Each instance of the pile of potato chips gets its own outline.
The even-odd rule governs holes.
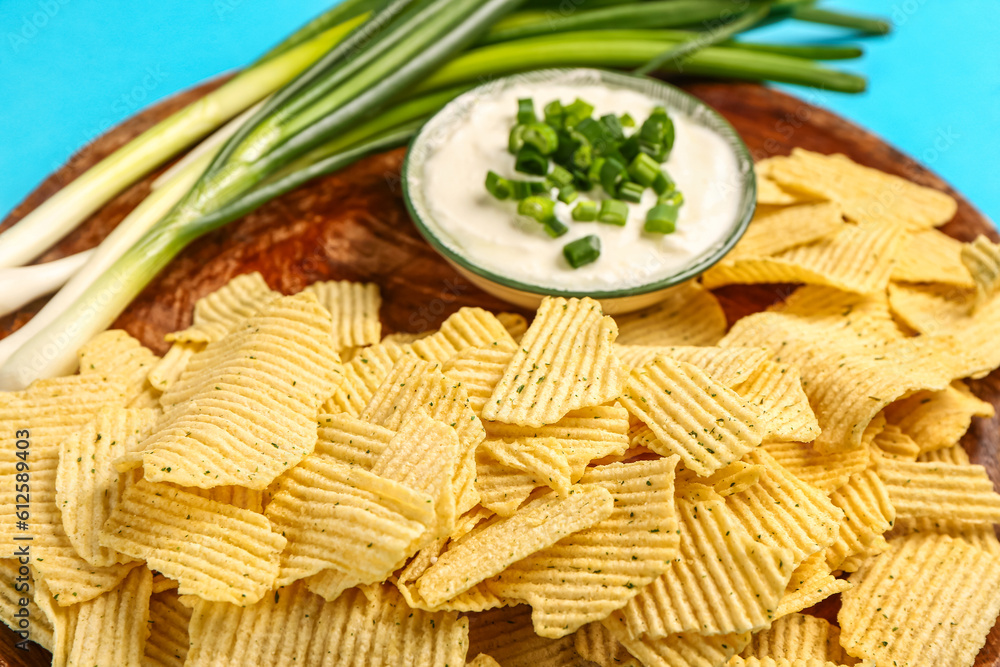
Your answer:
[[[800,151],[760,163],[760,209],[746,236],[722,263],[649,310],[612,319],[591,299],[547,298],[529,325],[520,315],[463,307],[434,332],[381,336],[377,287],[344,282],[320,283],[290,297],[271,291],[258,274],[242,275],[196,304],[193,326],[170,335],[171,349],[160,359],[122,331],[101,333],[80,352],[80,373],[0,396],[0,540],[9,555],[30,535],[30,599],[15,593],[19,562],[0,559],[0,615],[9,625],[27,604],[34,640],[52,652],[55,665],[383,665],[540,667],[566,665],[704,667],[882,665],[971,666],[1000,610],[1000,494],[958,443],[974,419],[995,412],[963,383],[1000,367],[1000,349],[991,336],[1000,326],[1000,248],[983,238],[964,245],[934,229],[953,216],[956,204],[945,195],[834,157]],[[711,286],[779,282],[801,283],[782,303],[729,325]],[[18,430],[30,430],[30,527],[16,524]],[[842,599],[837,626],[807,612],[810,607],[836,594]]]

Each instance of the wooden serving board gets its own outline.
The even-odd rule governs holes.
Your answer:
[[[258,270],[272,288],[291,294],[317,280],[346,279],[379,283],[384,301],[382,312],[384,332],[425,330],[436,326],[459,307],[473,305],[496,310],[511,310],[510,306],[476,289],[451,269],[420,237],[403,207],[399,179],[402,149],[363,161],[272,202],[244,218],[201,239],[181,253],[131,305],[113,326],[125,329],[157,353],[165,352],[164,334],[189,326],[194,302],[239,274]],[[737,128],[756,159],[788,153],[796,146],[823,153],[844,153],[857,162],[948,192],[959,201],[957,216],[942,230],[964,242],[986,233],[996,240],[996,231],[974,207],[937,176],[870,133],[829,112],[791,96],[756,84],[687,82],[683,87],[721,112]],[[219,80],[182,93],[138,114],[87,146],[50,177],[0,224],[0,231],[15,222],[92,165],[147,128],[220,84]],[[94,246],[148,194],[152,175],[117,197],[40,259],[53,260]],[[790,286],[731,286],[716,291],[731,321],[760,310],[791,293]],[[976,420],[963,442],[973,460],[986,466],[995,484],[1000,481],[1000,419]],[[16,636],[0,623],[0,667],[49,665],[50,655],[36,646],[28,652],[15,649]],[[993,628],[976,666],[1000,666],[1000,624]],[[1000,374],[970,383],[976,394],[1000,408]],[[0,321],[0,339],[17,329],[42,306],[41,300]],[[813,611],[834,620],[838,603],[832,600]]]

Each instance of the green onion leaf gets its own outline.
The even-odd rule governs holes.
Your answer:
[[[545,183],[539,181],[509,180],[512,190],[512,198],[516,200],[522,200],[528,197],[545,193],[547,190]]]
[[[598,215],[598,206],[596,202],[590,201],[581,201],[573,208],[572,215],[573,220],[581,222],[591,222],[596,220]]]
[[[560,165],[556,164],[549,173],[546,178],[546,184],[550,187],[560,188],[572,184],[574,179],[573,174],[568,170]]]
[[[626,113],[620,117],[619,121],[622,127],[633,128],[636,126],[635,121],[631,115]]]
[[[641,201],[642,195],[645,189],[641,184],[632,182],[625,182],[620,187],[618,193],[618,197],[626,202],[637,203]]]
[[[513,188],[511,182],[507,179],[500,176],[493,171],[489,171],[486,178],[485,186],[488,192],[498,200],[504,200],[510,198],[513,193]]]
[[[652,183],[651,186],[658,196],[668,194],[676,189],[676,185],[672,178],[663,170],[661,169]]]
[[[547,124],[535,122],[525,126],[522,135],[524,145],[533,147],[536,151],[542,155],[551,155],[558,147],[559,142],[556,130]]]
[[[618,146],[618,150],[622,157],[626,162],[630,162],[641,152],[640,147],[641,146],[638,134],[634,134],[626,139]]]
[[[568,232],[569,228],[563,223],[554,217],[544,223],[544,230],[550,237],[555,238],[559,237]]]
[[[533,99],[529,98],[518,99],[517,123],[520,125],[525,125],[537,122],[537,117],[535,112]]]
[[[618,117],[613,114],[608,114],[601,117],[600,122],[604,128],[606,133],[611,139],[612,141],[619,142],[625,140],[623,128]]]
[[[662,173],[660,169],[660,164],[648,155],[640,152],[633,160],[628,168],[628,172],[633,181],[647,187],[652,185],[658,176]]]
[[[613,199],[602,200],[597,220],[602,222],[619,226],[625,226],[628,215],[628,205],[624,202]]]
[[[663,234],[672,233],[675,231],[679,208],[666,204],[657,204],[647,212],[644,228],[646,232]]]
[[[564,127],[564,112],[563,107],[560,101],[556,100],[551,102],[544,107],[544,112],[545,122],[556,129],[560,129]]]
[[[555,202],[547,197],[543,196],[530,196],[520,201],[518,205],[518,213],[531,218],[541,223],[548,223],[555,219],[554,212]]]
[[[610,157],[605,160],[600,172],[600,180],[603,187],[608,194],[612,196],[616,195],[620,186],[628,178],[628,173],[623,163],[616,159]]]
[[[526,129],[525,125],[518,124],[513,127],[510,132],[508,142],[508,150],[512,155],[516,155],[524,147],[524,133]]]
[[[578,98],[574,102],[564,108],[564,125],[568,128],[573,127],[585,119],[590,119],[595,108],[590,104]]]
[[[600,238],[595,235],[589,235],[569,243],[564,246],[563,251],[564,256],[572,268],[576,269],[593,262],[599,258],[601,251],[601,245]]]
[[[526,145],[517,152],[515,163],[515,169],[519,172],[537,176],[543,176],[547,175],[549,163],[548,159],[543,155],[533,148]]]
[[[560,187],[558,194],[558,200],[563,203],[570,204],[578,198],[578,191],[570,184]]]
[[[592,145],[598,148],[599,152],[609,143],[609,139],[603,126],[598,121],[588,117],[577,123],[574,129],[582,135]]]

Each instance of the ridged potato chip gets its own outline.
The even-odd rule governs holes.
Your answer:
[[[647,667],[701,667],[711,665],[723,665],[745,645],[749,638],[748,634],[728,634],[708,636],[691,633],[678,635],[657,639],[646,637],[633,637],[621,612],[615,612],[600,622],[629,653],[639,659],[641,664]]]
[[[95,566],[108,566],[132,560],[99,545],[98,538],[101,529],[121,499],[129,475],[117,472],[112,464],[115,459],[132,450],[149,434],[156,422],[158,411],[147,409],[104,408],[80,431],[64,439],[60,445],[59,462],[56,478],[55,499],[61,513],[63,527],[70,542],[81,558]]]
[[[518,509],[541,483],[531,474],[508,467],[493,457],[491,453],[481,447],[476,454],[476,477],[474,482],[480,505],[503,517],[512,517]]]
[[[773,256],[790,249],[820,240],[839,231],[844,225],[839,206],[829,202],[820,202],[780,208],[767,211],[758,211],[741,239],[729,254],[731,258],[746,257],[751,258]]]
[[[968,453],[960,443],[944,448],[919,454],[916,459],[919,462],[938,462],[954,464],[969,465],[971,461]]]
[[[942,391],[930,392],[919,392],[887,406],[885,413],[889,423],[897,425],[902,433],[910,437],[918,446],[921,453],[949,447],[959,440],[969,428],[973,417],[992,417],[996,413],[992,405],[977,398],[964,383],[956,381]]]
[[[682,468],[678,473],[678,484],[686,484],[699,483],[713,488],[719,495],[724,497],[745,491],[759,482],[761,477],[765,470],[764,466],[757,464],[749,464],[741,461],[737,461],[702,479],[689,470]]]
[[[449,543],[456,543],[461,540],[462,531],[457,531],[451,538],[443,538],[422,549],[400,570],[394,576],[394,583],[410,607],[427,611],[444,611],[477,612],[504,607],[517,602],[502,598],[493,593],[483,581],[466,591],[438,605],[430,605],[422,597],[415,587],[415,583],[419,578],[445,551]],[[318,577],[307,579],[307,584],[312,591],[329,598]]]
[[[704,486],[704,491],[676,498],[676,507],[680,522],[680,554],[667,571],[646,587],[624,607],[623,612],[630,635],[656,639],[687,632],[715,635],[750,631],[767,627],[774,617],[778,601],[787,585],[793,569],[791,552],[755,541],[720,497]]]
[[[674,474],[677,456],[657,460],[612,464],[589,469],[579,483],[585,488],[598,487],[607,490],[613,498],[613,511],[607,518],[513,564],[487,582],[490,590],[502,598],[523,600],[531,606],[535,632],[541,636],[556,638],[572,633],[587,623],[600,620],[613,611],[622,607],[644,587],[665,572],[678,553],[677,521],[673,506]]]
[[[539,308],[536,316],[482,412],[484,419],[523,426],[538,427],[556,422],[574,410],[600,405],[617,398],[625,377],[613,348],[618,328],[612,318],[602,316],[599,303],[591,299],[568,299],[547,297]]]
[[[197,300],[194,307],[192,326],[184,330],[168,334],[165,339],[169,342],[194,343],[206,344],[217,341],[243,321],[253,316],[263,307],[281,295],[277,292],[271,290],[258,271],[237,276],[215,291]]]
[[[761,449],[767,452],[784,468],[801,480],[827,493],[831,492],[847,483],[851,475],[865,470],[869,466],[870,454],[864,446],[851,450],[826,453],[820,452],[808,443],[796,442],[773,442],[761,444]]]
[[[825,155],[795,148],[790,157],[773,157],[768,173],[779,185],[823,199],[839,203],[848,218],[858,222],[869,222],[915,230],[937,227],[951,219],[957,210],[957,204],[954,199],[942,192],[918,185],[908,180],[857,164],[842,155]]]
[[[180,598],[174,589],[156,593],[154,585],[154,592],[149,602],[149,617],[150,635],[146,641],[142,663],[143,667],[183,667],[189,648],[188,628],[193,610],[181,603]]]
[[[879,664],[937,667],[964,666],[972,664],[1000,610],[1000,558],[961,541],[939,535],[915,536],[893,539],[888,551],[866,562],[849,578],[855,586],[842,594],[842,605],[838,618],[842,633],[841,641],[848,653],[857,657],[874,659]]]
[[[909,236],[897,258],[897,262],[892,271],[892,280],[898,282],[946,284],[964,288],[973,288],[974,284],[969,271],[961,261],[962,243],[935,229],[927,229],[916,232]]]
[[[463,388],[468,395],[471,407],[477,416],[481,415],[484,406],[502,377],[505,369],[514,355],[517,346],[513,342],[499,341],[484,347],[465,348],[444,364],[442,369],[446,377]]]
[[[561,498],[551,491],[528,503],[511,517],[488,523],[469,534],[464,540],[448,550],[416,581],[417,591],[433,607],[467,590],[476,584],[497,574],[513,563],[550,546],[566,536],[594,525],[607,518],[613,511],[612,495],[605,489],[600,487],[574,487],[567,496]]]
[[[206,347],[208,343],[176,342],[167,351],[164,356],[151,367],[147,376],[147,380],[152,388],[161,393],[178,380],[192,358]]]
[[[814,659],[836,663],[847,663],[853,659],[845,654],[839,642],[840,634],[839,629],[822,618],[795,613],[775,620],[771,627],[752,635],[749,645],[740,652],[740,657],[744,658],[801,660]]]
[[[316,442],[316,418],[318,408],[342,379],[339,357],[330,350],[330,318],[311,294],[277,298],[236,331],[208,347],[191,361],[181,378],[160,397],[166,413],[154,433],[141,444],[142,450],[120,458],[119,470],[142,466],[146,480],[207,488],[232,484],[261,490],[311,452]]]
[[[524,316],[517,313],[507,312],[496,313],[497,320],[500,321],[516,344],[521,338],[528,328],[528,324]]]
[[[159,390],[155,389],[148,381],[149,372],[161,359],[124,331],[115,329],[103,332],[94,337],[79,350],[78,354],[80,374],[115,374],[123,376],[127,383],[126,395],[129,408],[145,408],[158,407]]]
[[[319,302],[332,316],[333,349],[340,352],[352,347],[371,345],[381,342],[381,324],[379,318],[381,299],[378,285],[371,283],[358,283],[344,280],[316,282],[308,286],[303,291],[315,294]]]
[[[469,655],[488,654],[504,667],[562,667],[578,664],[581,660],[575,649],[575,641],[572,635],[553,640],[536,635],[533,629],[530,614],[530,608],[525,605],[496,609],[469,616]]]
[[[617,340],[618,344],[660,346],[714,346],[725,334],[728,325],[725,314],[715,296],[696,282],[686,282],[670,290],[664,300],[647,309],[614,318],[618,325],[618,335]]]
[[[753,374],[770,356],[767,350],[762,348],[674,346],[667,347],[661,346],[627,345],[616,344],[615,351],[622,363],[630,370],[650,363],[658,356],[665,356],[676,361],[689,363],[700,368],[710,377],[724,385],[732,387],[749,379]]]
[[[551,438],[532,438],[512,441],[496,440],[487,440],[480,447],[481,451],[508,468],[528,474],[535,486],[546,486],[565,496],[571,485],[571,472],[566,456],[558,440]]]
[[[891,539],[911,535],[918,535],[939,534],[962,540],[969,544],[992,554],[1000,556],[1000,544],[993,524],[985,523],[975,523],[926,517],[918,518],[903,518],[897,519],[887,537]]]
[[[763,428],[758,412],[732,390],[713,380],[696,366],[658,356],[654,361],[631,372],[620,400],[630,412],[648,426],[656,436],[656,440],[645,445],[662,455],[678,454],[685,467],[704,477],[737,460],[761,442]]]
[[[961,260],[973,278],[976,290],[976,306],[986,303],[1000,287],[1000,244],[992,243],[987,237],[980,235],[973,241],[962,246],[961,253]]]
[[[186,663],[187,667],[225,667],[229,665],[252,665],[262,667],[287,667],[302,665],[411,665],[415,667],[443,667],[464,665],[469,642],[469,621],[453,612],[431,613],[410,609],[393,587],[381,585],[368,590],[373,599],[369,599],[358,589],[352,589],[333,602],[327,602],[307,591],[301,582],[273,592],[255,604],[243,607],[215,602],[200,602],[195,608],[190,624],[191,646]]]
[[[33,576],[26,565],[27,575],[20,571],[21,563],[15,558],[0,559],[0,621],[7,625],[14,633],[26,632],[29,640],[50,651],[54,650],[53,623],[34,600],[37,593]],[[18,639],[23,640],[26,636],[19,634]]]
[[[792,186],[781,186],[770,176],[772,167],[776,161],[781,159],[780,155],[756,161],[754,169],[757,179],[757,185],[758,205],[776,208],[795,204],[799,204],[823,199],[823,197],[818,197],[796,189]]]
[[[817,551],[795,569],[787,587],[778,604],[775,616],[777,618],[806,609],[835,594],[843,592],[852,586],[847,580],[835,578],[827,564],[825,551]]]
[[[347,362],[343,366],[344,380],[322,406],[321,411],[332,414],[343,412],[355,417],[359,417],[375,392],[385,379],[394,365],[400,358],[408,353],[405,347],[394,342],[384,341],[378,344],[362,348]]]
[[[629,652],[601,622],[586,624],[574,633],[575,648],[580,657],[601,667],[643,667],[642,663]]]
[[[463,307],[446,319],[437,332],[413,342],[408,347],[417,357],[425,361],[442,364],[466,348],[487,346],[497,341],[514,342],[505,326],[491,313],[480,308]]]
[[[905,460],[916,460],[920,452],[920,446],[896,424],[886,424],[882,430],[874,436],[872,444],[872,455],[876,455]]]
[[[474,658],[466,662],[466,667],[501,667],[499,663],[490,656],[481,652]]]
[[[904,240],[904,232],[891,226],[864,225],[860,226],[846,226],[834,233],[810,244],[798,246],[769,257],[736,257],[724,259],[705,272],[703,279],[706,287],[713,288],[731,284],[792,283],[826,286],[860,294],[876,293],[884,289],[889,281],[895,258]]]
[[[498,422],[484,422],[488,438],[509,440],[531,438],[555,438],[565,452],[571,469],[571,477],[574,481],[584,474],[585,468],[591,461],[609,456],[622,454],[629,448],[629,414],[619,403],[572,411],[556,422],[539,427],[520,426]]]
[[[809,443],[820,434],[820,427],[802,386],[800,375],[796,367],[766,361],[746,380],[732,388],[741,396],[757,409],[763,416],[762,422],[764,426],[763,441],[768,442],[794,440]]]
[[[270,522],[258,513],[228,505],[170,485],[143,480],[127,486],[123,497],[112,513],[99,537],[102,545],[137,559],[145,560],[149,567],[179,582],[179,594],[195,594],[204,599],[230,602],[235,604],[252,603],[261,598],[273,585],[278,574],[279,556],[286,544],[286,538],[272,532]]]
[[[875,463],[879,478],[884,482],[891,503],[899,518],[913,518],[926,517],[948,520],[995,523],[1000,522],[1000,495],[994,491],[993,484],[982,466],[939,463],[914,462],[886,459],[878,459]]]
[[[317,442],[314,450],[314,454],[334,459],[347,465],[356,465],[370,472],[376,460],[385,450],[396,433],[392,430],[351,416],[345,413],[339,414],[320,414],[317,421],[319,425]],[[278,478],[279,485],[282,478]]]
[[[865,471],[851,475],[850,480],[831,495],[830,501],[844,512],[837,539],[827,550],[827,564],[833,569],[842,568],[845,562],[852,557],[880,551],[887,547],[883,536],[893,525],[897,513],[890,500],[889,492],[874,470]]]

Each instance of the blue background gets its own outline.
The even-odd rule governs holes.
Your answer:
[[[81,146],[111,126],[163,97],[250,61],[329,5],[332,0],[180,0],[138,3],[133,0],[0,0],[0,218]],[[840,64],[870,77],[870,91],[858,96],[812,92],[808,98],[864,125],[939,172],[994,221],[1000,219],[1000,189],[995,186],[1000,174],[1000,65],[997,27],[1000,23],[1000,3],[995,0],[832,0],[823,6],[884,15],[897,26],[892,37],[860,39],[867,51],[863,59]],[[798,24],[761,29],[754,38],[826,40],[843,32],[830,28]]]

